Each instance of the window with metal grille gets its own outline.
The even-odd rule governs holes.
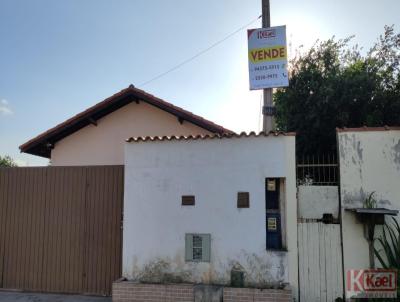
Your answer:
[[[185,234],[185,261],[204,262],[210,262],[210,254],[211,234]]]
[[[338,160],[336,154],[315,154],[313,155],[307,155],[297,156],[296,160],[297,170],[296,177],[297,175],[297,184],[300,185],[327,186],[337,186],[339,181],[339,169]]]
[[[198,235],[193,235],[193,260],[197,261],[201,261],[202,259],[202,237]]]

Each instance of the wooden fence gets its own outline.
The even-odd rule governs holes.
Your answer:
[[[93,166],[89,167],[46,167],[24,168],[0,168],[0,288],[48,292],[79,293],[102,295],[110,295],[112,282],[121,276],[121,264],[123,185],[123,166]]]

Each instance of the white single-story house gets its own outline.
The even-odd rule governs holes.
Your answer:
[[[228,297],[247,297],[244,301],[254,301],[255,295],[261,299],[256,301],[273,301],[277,297],[283,301],[292,301],[292,293],[296,296],[298,280],[296,181],[295,170],[295,133],[282,133],[238,134],[190,112],[166,102],[130,85],[125,89],[41,134],[20,146],[22,152],[49,158],[52,166],[91,166],[124,165],[124,203],[119,217],[123,217],[120,234],[123,238],[122,253],[122,276],[134,281],[175,283],[172,287],[156,286],[162,300],[165,291],[175,290],[180,300],[185,292],[191,302],[200,284],[213,285],[225,285],[217,290],[229,301]],[[133,286],[116,282],[113,300],[125,299],[128,291],[134,296],[141,293],[136,288],[144,283]],[[258,287],[263,290],[242,288],[247,286]],[[109,240],[108,234],[104,233],[104,240]],[[80,167],[66,167],[73,170]]]
[[[295,173],[295,135],[291,133],[243,134],[141,137],[128,139],[125,148],[125,182],[123,248],[123,275],[129,279],[152,282],[163,280],[213,284],[230,284],[235,273],[244,279],[244,285],[264,287],[273,286],[282,287],[288,284],[296,289],[298,279],[296,178]]]

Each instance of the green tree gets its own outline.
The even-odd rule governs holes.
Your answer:
[[[279,130],[297,132],[297,148],[298,154],[304,154],[330,152],[336,151],[335,127],[348,127],[400,125],[400,34],[396,34],[393,27],[386,26],[383,34],[376,43],[364,56],[358,46],[350,47],[349,43],[352,37],[342,40],[330,39],[322,42],[318,42],[308,51],[302,54],[298,54],[290,63],[290,74],[289,87],[278,89],[274,95],[274,99],[277,110],[277,126]]]
[[[3,157],[1,155],[0,158],[0,167],[15,167],[18,165],[15,162],[10,156],[7,155]]]

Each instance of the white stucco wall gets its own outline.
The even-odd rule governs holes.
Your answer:
[[[363,226],[356,219],[354,214],[344,209],[348,208],[363,207],[362,202],[369,193],[376,192],[375,197],[378,202],[378,207],[400,210],[400,130],[393,130],[375,131],[371,130],[369,131],[347,131],[338,133],[338,137],[340,168],[340,177],[343,223],[343,237],[344,263],[345,269],[360,269],[369,267],[369,258],[368,245],[363,232]],[[378,237],[381,230],[379,225],[376,232]]]
[[[298,272],[297,253],[297,219],[295,165],[295,136],[272,137],[251,137],[179,141],[163,141],[130,143],[126,143],[123,251],[123,276],[134,279],[146,269],[146,264],[154,263],[159,259],[165,261],[174,273],[188,273],[191,282],[227,283],[230,279],[229,275],[233,264],[238,263],[243,266],[248,274],[246,282],[256,283],[264,279],[270,282],[282,281],[289,282],[296,288]],[[286,210],[287,252],[266,251],[265,182],[266,177],[280,177],[286,179]],[[211,263],[185,263],[185,233],[211,233]],[[250,208],[237,209],[237,191],[250,191]],[[196,206],[181,206],[181,195],[195,195]]]
[[[338,218],[339,209],[338,186],[298,186],[298,196],[299,218],[320,219],[322,218],[324,213],[332,214],[334,218]]]
[[[102,118],[97,121],[97,126],[93,125],[89,125],[57,142],[51,153],[51,165],[56,166],[87,165],[122,165],[124,162],[124,147],[125,139],[131,137],[148,136],[206,134],[211,132],[185,121],[181,125],[176,116],[155,107],[144,102],[137,104],[133,102]]]

